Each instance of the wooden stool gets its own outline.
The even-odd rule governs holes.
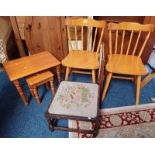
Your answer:
[[[46,113],[45,112],[45,116],[48,122],[49,128],[51,131],[55,130],[59,130],[73,132],[77,132],[79,137],[80,132],[81,133],[90,134],[94,135],[91,137],[96,137],[98,133],[98,131],[100,124],[100,115],[99,111],[100,103],[100,97],[101,89],[103,85],[104,75],[104,64],[103,55],[104,54],[100,53],[100,65],[98,79],[98,84],[87,83],[66,81],[61,82],[53,99]],[[71,120],[73,120],[77,122],[77,127],[73,128],[68,126],[69,127],[64,127],[60,125],[57,121],[62,119]],[[79,122],[80,121],[89,122],[91,126],[86,128],[87,127],[80,127]]]
[[[55,96],[54,97],[45,115],[49,125],[49,128],[51,131],[56,130],[60,130],[72,132],[82,133],[93,134],[94,138],[97,135],[99,127],[99,121],[100,117],[99,116],[99,110],[99,85],[90,83],[73,82],[69,81],[65,81],[61,82]],[[84,121],[89,122],[92,127],[91,129],[83,129],[78,126],[77,128],[63,127],[58,125],[56,122],[61,119],[72,120],[78,121],[76,122],[79,123],[79,121]]]
[[[53,95],[55,95],[55,93],[53,79],[54,76],[52,72],[48,71],[42,71],[44,72],[40,72],[31,76],[27,77],[26,80],[30,89],[32,95],[35,96],[38,103],[41,103],[40,98],[37,91],[37,87],[41,85],[46,83],[46,86],[48,86],[48,81],[50,84]]]

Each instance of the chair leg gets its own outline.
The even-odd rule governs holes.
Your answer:
[[[136,86],[137,84],[137,77],[135,75],[134,80]]]
[[[38,103],[40,104],[41,103],[40,98],[38,94],[37,89],[36,87],[33,87],[33,91],[34,95],[35,96]]]
[[[53,95],[55,95],[54,83],[53,78],[53,76],[50,80],[50,84]]]
[[[71,68],[67,67],[66,70],[65,80],[68,80],[70,69]]]
[[[92,82],[95,83],[96,83],[96,74],[95,70],[92,70]]]
[[[136,88],[137,86],[136,91],[136,105],[140,104],[139,103],[140,92],[141,82],[141,76],[138,76],[137,79],[137,84]]]
[[[106,83],[104,89],[102,96],[102,102],[104,100],[107,90],[109,86],[110,80],[111,82],[112,74],[113,73],[107,73]]]

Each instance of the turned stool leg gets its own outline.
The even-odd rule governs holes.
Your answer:
[[[55,95],[54,85],[53,76],[50,80],[50,84],[53,95]]]
[[[41,103],[40,98],[38,94],[37,89],[34,85],[33,87],[33,91],[34,95],[35,96],[38,103]]]
[[[56,67],[56,71],[59,84],[61,80],[60,71],[60,65],[59,65],[57,66]]]

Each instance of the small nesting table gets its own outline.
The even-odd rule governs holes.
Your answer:
[[[50,83],[51,88],[53,95],[55,94],[54,85],[54,75],[51,71],[47,70],[48,71],[43,71],[35,74],[35,75],[30,76],[26,78],[27,83],[31,92],[32,96],[35,96],[38,103],[40,104],[41,102],[40,98],[37,91],[37,87],[38,87],[43,84],[47,84]],[[48,88],[48,85],[47,86]]]
[[[3,64],[5,70],[10,80],[11,81],[12,81],[20,95],[22,99],[26,106],[27,105],[29,104],[20,85],[19,80],[20,79],[28,76],[45,70],[50,69],[54,67],[56,67],[57,76],[59,83],[60,81],[60,61],[57,60],[50,52],[46,51],[45,51],[33,55],[20,58],[15,60],[9,61]]]

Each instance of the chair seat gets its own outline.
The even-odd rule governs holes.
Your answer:
[[[48,110],[49,115],[50,114],[62,115],[73,116],[86,117],[89,119],[98,117],[97,116],[98,98],[98,85],[96,84],[88,83],[72,82],[68,81],[64,81],[60,83],[60,84],[56,94]]]
[[[143,75],[147,74],[147,71],[143,63],[142,62],[141,58],[139,58],[136,56],[126,55],[128,56],[124,55],[115,54],[111,55],[111,58],[110,56],[108,62],[106,66],[106,70],[109,72],[121,74],[134,75]]]
[[[62,60],[62,65],[66,66],[67,67],[82,69],[97,69],[99,68],[98,55],[98,54],[94,52],[80,51],[73,51],[69,53],[67,57]]]
[[[27,83],[31,86],[32,85],[34,85],[41,82],[45,80],[47,80],[52,77],[54,76],[52,72],[48,71],[42,71],[44,72],[40,72],[26,78]]]

